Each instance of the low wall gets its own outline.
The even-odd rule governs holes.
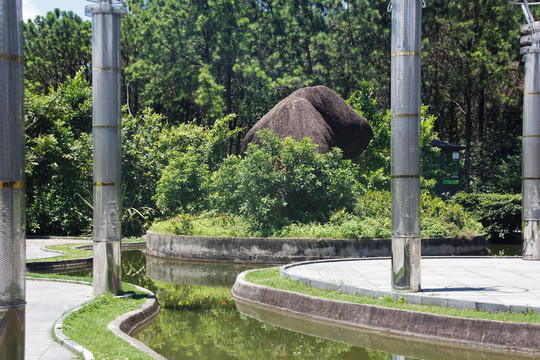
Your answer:
[[[247,282],[244,278],[246,273],[241,273],[238,277],[231,291],[240,313],[283,327],[326,338],[337,335],[328,330],[320,335],[311,329],[298,329],[300,322],[296,319],[306,319],[322,322],[331,326],[345,327],[341,334],[351,333],[350,328],[368,329],[376,332],[383,337],[369,338],[347,336],[335,339],[349,344],[416,358],[439,359],[512,359],[537,358],[540,353],[540,324],[510,322],[447,316],[326,299],[289,291],[280,290]],[[514,353],[503,354],[480,352],[476,348],[484,348],[493,351],[513,351],[523,353],[530,353],[531,357]],[[450,347],[452,343],[471,347],[460,349],[448,349],[443,353],[443,349]],[[424,342],[434,342],[425,350],[419,350],[414,344],[419,345]],[[279,311],[290,320],[284,324],[278,321]],[[401,344],[393,344],[397,337],[401,337]],[[267,315],[253,307],[266,310]],[[437,355],[433,347],[442,351]]]
[[[391,239],[358,240],[341,239],[299,239],[277,238],[248,238],[208,237],[162,234],[148,232],[146,236],[147,253],[153,256],[178,259],[220,262],[251,263],[288,263],[300,261],[313,260],[358,257],[384,257],[391,256]],[[479,236],[472,239],[456,239],[450,238],[422,239],[422,256],[476,255],[485,255],[485,237]]]

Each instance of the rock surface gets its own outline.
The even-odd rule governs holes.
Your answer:
[[[343,152],[343,158],[348,159],[353,158],[361,154],[367,147],[373,135],[371,127],[367,121],[334,92],[325,86],[314,86],[297,90],[277,104],[252,127],[245,137],[242,143],[242,151],[246,150],[249,142],[258,143],[257,132],[262,129],[268,129],[274,132],[280,138],[290,137],[297,141],[307,137],[311,138],[312,142],[317,145],[316,151],[320,153],[328,152],[332,147],[339,147]]]

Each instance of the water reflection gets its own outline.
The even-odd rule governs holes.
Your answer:
[[[328,322],[321,322],[284,312],[274,311],[242,302],[235,302],[230,294],[230,290],[238,273],[260,266],[192,262],[161,259],[144,255],[139,249],[122,252],[122,280],[148,288],[154,292],[162,306],[162,310],[154,322],[135,337],[168,359],[306,359],[380,360],[425,359],[531,359],[535,357],[503,352],[494,352],[467,347],[452,346],[447,343],[434,343],[377,332],[335,325]],[[90,267],[71,275],[93,275]]]
[[[194,262],[160,258],[146,255],[146,268],[147,276],[153,279],[173,284],[184,285],[209,286],[220,286],[233,287],[237,274],[250,269],[268,267],[263,265],[259,266],[255,265],[220,263]]]
[[[392,356],[392,359],[417,359],[436,360],[443,359],[447,360],[476,359],[504,360],[511,359],[531,359],[535,357],[497,351],[493,351],[443,342],[434,342],[411,337],[405,337],[379,331],[374,331],[339,325],[324,321],[320,321],[294,314],[278,311],[241,301],[236,301],[236,306],[241,313],[260,320],[292,331],[352,345],[356,347],[374,349],[380,352],[398,354]]]

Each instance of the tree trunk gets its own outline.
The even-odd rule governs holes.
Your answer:
[[[472,118],[471,120],[472,98],[472,81],[470,75],[468,77],[465,93],[466,99],[465,129],[465,140],[466,144],[465,155],[465,182],[464,186],[465,188],[465,192],[470,193],[470,175],[471,141],[471,126]]]

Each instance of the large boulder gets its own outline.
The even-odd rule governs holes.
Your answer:
[[[347,159],[353,158],[359,155],[365,150],[373,136],[373,132],[369,123],[334,92],[325,86],[315,86],[300,89],[294,92],[276,105],[249,130],[242,143],[242,151],[246,150],[248,143],[252,142],[258,143],[257,132],[262,129],[269,129],[281,138],[290,137],[297,141],[307,137],[311,138],[312,142],[318,145],[316,151],[320,153],[328,152],[332,147],[339,147],[343,152],[343,157]]]

